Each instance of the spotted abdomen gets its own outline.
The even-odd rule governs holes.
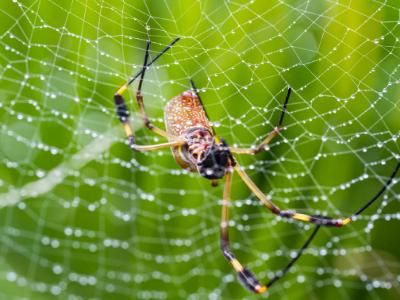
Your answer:
[[[177,137],[181,137],[187,141],[184,145],[172,148],[173,155],[178,164],[183,168],[193,172],[197,172],[197,165],[196,161],[199,157],[200,153],[194,154],[194,148],[202,151],[205,149],[204,144],[209,143],[212,136],[212,128],[209,122],[201,102],[196,93],[190,91],[186,91],[168,102],[164,110],[165,125],[168,134]]]
[[[189,129],[196,127],[201,127],[206,129],[212,132],[212,128],[207,118],[206,114],[199,98],[194,92],[190,91],[185,91],[180,95],[175,97],[168,102],[164,110],[164,116],[166,129],[169,134],[175,136],[181,136],[185,134]]]

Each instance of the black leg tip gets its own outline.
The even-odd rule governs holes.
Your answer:
[[[192,78],[189,78],[189,81],[191,86],[194,91],[196,91],[196,86],[195,88],[194,82]]]

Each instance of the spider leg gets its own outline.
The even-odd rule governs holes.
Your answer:
[[[150,40],[149,42],[148,40],[147,44],[145,57],[143,66],[136,95],[136,99],[143,119],[143,121],[146,127],[157,134],[164,137],[168,137],[171,139],[175,138],[171,136],[167,133],[167,132],[157,127],[151,123],[145,111],[142,92],[142,86],[144,77],[147,67],[147,62],[149,55]]]
[[[186,142],[182,141],[178,141],[180,140],[176,141],[175,141],[158,144],[150,145],[144,145],[130,144],[131,149],[133,150],[142,152],[159,150],[165,148],[169,148],[174,147],[181,146]]]
[[[231,167],[227,172],[225,176],[226,177],[223,198],[222,206],[221,227],[221,239],[220,244],[222,252],[225,257],[230,263],[237,273],[240,280],[245,287],[251,291],[257,293],[262,293],[266,291],[267,287],[259,282],[253,273],[245,267],[236,259],[234,254],[231,252],[230,247],[228,228],[229,218],[229,211],[230,197],[232,181],[232,175],[233,171]]]
[[[320,227],[321,226],[317,226],[305,243],[295,256],[290,261],[286,266],[286,267],[279,272],[266,284],[261,284],[252,272],[241,264],[230,249],[229,245],[230,245],[228,229],[229,217],[230,194],[231,192],[233,168],[230,168],[226,174],[226,180],[224,190],[222,206],[221,225],[221,249],[225,257],[230,263],[237,273],[239,278],[243,285],[251,291],[257,293],[263,293],[274,283],[284,276],[302,255],[317,233]]]
[[[117,113],[123,126],[126,136],[129,145],[132,150],[141,151],[147,151],[158,150],[164,148],[170,147],[179,146],[184,144],[184,142],[180,140],[160,144],[143,146],[141,145],[137,145],[135,141],[135,136],[132,128],[129,122],[129,114],[125,103],[121,96],[122,102],[117,105]]]
[[[309,222],[314,223],[318,225],[325,226],[332,226],[341,227],[355,220],[358,215],[359,215],[372,204],[385,192],[388,187],[392,182],[398,171],[400,167],[400,162],[398,162],[393,172],[382,188],[363,206],[353,214],[349,217],[336,219],[328,217],[315,216],[299,213],[293,210],[282,210],[272,202],[271,198],[263,193],[243,170],[237,163],[234,168],[238,173],[241,178],[262,203],[273,213],[282,217],[296,220],[305,222]]]
[[[141,94],[141,89],[145,72],[147,68],[151,65],[161,56],[173,46],[180,38],[176,38],[159,53],[148,63],[150,42],[147,42],[146,51],[144,62],[142,69],[117,90],[114,96],[114,100],[116,109],[116,113],[122,123],[129,145],[133,150],[144,151],[159,150],[157,149],[182,145],[184,141],[177,140],[177,138],[169,135],[164,131],[152,125],[144,111],[143,98]],[[136,97],[145,125],[154,132],[164,137],[169,137],[173,142],[155,145],[145,146],[136,145],[134,132],[129,120],[129,111],[122,95],[128,88],[131,83],[140,76],[139,88]]]
[[[119,95],[120,96],[128,89],[129,85],[133,83],[143,72],[143,67],[142,69],[128,80],[125,84],[120,87],[115,95]],[[178,38],[176,38],[169,44],[151,60],[146,66],[147,67],[149,67],[174,45],[174,44],[180,40],[179,36]]]
[[[287,105],[291,94],[291,89],[289,86],[288,90],[283,107],[278,125],[270,132],[257,148],[242,148],[230,147],[230,151],[233,153],[238,154],[249,154],[253,155],[258,153],[263,150],[269,150],[268,146],[271,141],[280,134],[280,132],[282,128],[283,119],[287,109]]]

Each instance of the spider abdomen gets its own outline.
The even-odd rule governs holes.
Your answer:
[[[211,142],[213,135],[211,126],[198,96],[193,91],[186,91],[170,100],[165,107],[164,112],[164,117],[166,130],[169,135],[181,137],[188,142],[181,146],[172,148],[172,152],[176,161],[182,168],[187,169],[193,172],[197,171],[196,161],[200,158],[204,151]]]
[[[202,127],[212,132],[212,128],[207,117],[203,107],[198,97],[195,92],[190,91],[186,91],[179,95],[175,97],[169,101],[165,107],[164,112],[164,117],[166,129],[169,134],[173,136],[182,136],[188,129],[196,127]]]

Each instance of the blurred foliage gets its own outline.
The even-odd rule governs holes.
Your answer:
[[[194,79],[218,133],[231,144],[249,146],[258,142],[277,122],[287,87],[293,87],[283,137],[274,142],[270,152],[238,159],[263,191],[271,194],[280,206],[307,212],[337,216],[351,214],[378,190],[393,168],[398,154],[400,49],[399,1],[181,1],[50,1],[20,1],[2,0],[0,4],[0,121],[0,296],[9,299],[87,299],[91,298],[120,299],[178,298],[183,299],[257,299],[240,285],[219,250],[219,221],[222,186],[212,189],[209,182],[179,169],[168,150],[157,153],[132,153],[124,143],[123,133],[114,114],[112,95],[139,68],[143,58],[146,40],[152,40],[152,56],[179,35],[182,39],[148,71],[144,85],[146,109],[158,125],[162,127],[163,107],[167,100],[189,88],[188,78]],[[271,288],[271,297],[287,299],[399,299],[400,262],[399,243],[394,236],[400,225],[397,216],[400,206],[394,196],[399,194],[398,183],[387,193],[385,205],[376,204],[357,222],[344,229],[323,229],[291,273]],[[236,175],[234,179],[231,237],[236,254],[261,278],[267,278],[287,263],[290,253],[299,248],[311,232],[312,227],[281,221],[263,209]],[[139,142],[144,145],[162,141],[143,129],[133,112]],[[136,111],[133,86],[127,97],[131,111]]]

